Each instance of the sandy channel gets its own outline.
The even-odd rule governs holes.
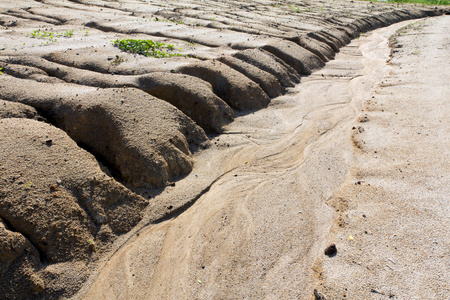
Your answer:
[[[182,197],[198,182],[213,181],[192,206],[174,218],[136,230],[130,240],[105,262],[78,294],[77,298],[98,299],[312,299],[382,299],[393,297],[400,299],[444,299],[448,292],[448,224],[449,149],[448,54],[450,17],[444,16],[417,22],[396,39],[403,47],[395,48],[393,60],[388,65],[389,55],[388,38],[411,21],[396,24],[361,37],[342,49],[334,61],[307,77],[287,94],[272,101],[268,108],[238,118],[213,140],[215,146],[197,156],[196,168],[191,174],[157,197]],[[324,250],[331,242],[337,245],[337,255],[330,257],[324,256]]]

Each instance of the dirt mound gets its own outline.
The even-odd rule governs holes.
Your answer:
[[[253,81],[258,84],[269,97],[274,98],[281,95],[284,91],[283,88],[276,77],[269,73],[239,59],[229,56],[221,57],[220,60],[223,63],[231,67],[237,71],[243,74]]]
[[[269,98],[266,93],[262,90],[260,86],[241,73],[234,70],[221,62],[212,60],[213,61],[206,61],[186,66],[179,68],[179,72],[200,78],[208,82],[212,85],[214,92],[232,107],[238,110],[244,110],[259,109],[266,106],[269,102]]]
[[[22,56],[17,56],[6,59],[7,74],[20,78],[31,79],[49,83],[75,83],[80,85],[106,88],[111,87],[136,87],[175,106],[207,131],[221,132],[223,126],[233,120],[234,116],[233,110],[213,92],[212,87],[208,82],[193,76],[163,72],[153,72],[148,74],[132,76],[108,74],[86,69],[81,69],[49,61],[43,58]],[[29,69],[20,64],[32,65]],[[49,89],[43,85],[42,89]]]
[[[212,92],[212,86],[207,82],[195,77],[187,75],[168,73],[156,72],[149,75],[143,75],[137,79],[137,87],[142,90],[154,96],[164,100],[170,103],[179,109],[193,120],[205,130],[215,132],[221,132],[223,126],[232,121],[234,117],[234,113],[230,106]]]
[[[268,52],[263,50],[257,49],[248,50],[240,51],[233,56],[255,66],[256,67],[271,74],[277,78],[282,86],[287,87],[291,87],[295,86],[295,84],[300,82],[300,77],[296,70],[291,67],[285,63],[280,59]]]
[[[155,186],[163,186],[170,180],[187,173],[192,169],[192,160],[189,156],[191,152],[189,148],[193,150],[200,146],[205,147],[207,139],[202,129],[194,124],[191,120],[174,107],[139,90],[130,88],[120,89],[98,89],[87,88],[81,89],[76,86],[63,84],[56,85],[8,77],[0,83],[3,95],[7,99],[28,104],[41,111],[59,127],[63,129],[73,139],[84,146],[119,172],[123,180],[136,187]],[[31,89],[23,90],[22,85],[28,85]],[[39,93],[33,93],[37,90],[44,92]]]
[[[43,121],[44,119],[33,107],[19,103],[12,102],[3,100],[0,100],[0,119],[7,118],[26,118],[39,120]]]
[[[0,288],[2,295],[5,299],[24,299],[35,293],[40,294],[45,288],[45,281],[37,274],[42,265],[39,257],[39,253],[33,246],[22,234],[9,230],[4,221],[0,217],[0,253],[2,254],[0,257]]]
[[[12,118],[0,120],[0,145],[2,149],[0,156],[2,163],[0,171],[0,217],[3,221],[0,227],[1,233],[2,257],[1,262],[2,276],[27,277],[28,289],[24,288],[23,293],[28,295],[37,292],[42,293],[46,288],[41,277],[45,275],[45,265],[76,260],[85,260],[94,256],[111,242],[117,234],[121,234],[131,229],[141,218],[142,209],[147,205],[148,201],[132,192],[104,173],[97,161],[92,155],[82,149],[63,131],[51,125],[33,120]],[[16,288],[12,285],[3,287],[6,291]]]
[[[287,41],[278,41],[278,42],[264,46],[263,49],[274,54],[276,56],[283,60],[285,63],[293,67],[299,74],[303,75],[307,75],[311,74],[311,71],[320,67],[323,67],[325,64],[321,59],[311,52],[293,42]]]
[[[322,61],[326,62],[334,58],[335,54],[334,50],[327,44],[316,39],[311,38],[306,35],[302,35],[292,39],[292,42],[293,41],[305,49],[309,51],[319,57]]]

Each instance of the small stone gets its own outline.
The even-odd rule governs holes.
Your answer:
[[[336,255],[337,251],[336,245],[334,244],[332,244],[326,248],[324,252],[326,256],[332,256]]]
[[[314,299],[317,300],[326,300],[326,297],[320,293],[319,293],[317,289],[314,289]]]

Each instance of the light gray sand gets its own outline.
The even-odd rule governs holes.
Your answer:
[[[385,299],[392,295],[397,299],[445,299],[448,292],[448,252],[449,148],[448,55],[450,18],[446,16],[418,22],[397,38],[403,48],[397,48],[390,65],[386,63],[390,51],[387,46],[388,38],[405,23],[378,30],[353,42],[323,69],[315,72],[289,93],[272,101],[268,108],[236,119],[216,141],[218,145],[196,156],[197,164],[190,176],[177,183],[176,187],[156,197],[183,197],[196,182],[212,178],[218,178],[195,204],[176,218],[143,228],[104,264],[98,275],[94,275],[78,296],[91,299],[314,299],[313,289],[328,299]],[[326,257],[323,250],[331,243],[337,244],[337,256]]]
[[[165,247],[145,246],[142,251],[152,252],[159,263],[140,263],[140,255],[131,258],[140,276],[128,276],[139,288],[130,283],[130,294],[145,295],[150,281],[152,290],[159,298],[172,297],[214,297],[312,297],[312,290],[333,297],[342,293],[330,282],[321,287],[320,272],[324,246],[337,241],[333,221],[346,225],[345,215],[340,215],[350,201],[338,201],[348,190],[344,185],[353,180],[359,152],[368,137],[355,124],[374,84],[382,80],[384,60],[364,60],[352,47],[342,51],[347,60],[330,63],[329,68],[305,78],[335,56],[335,52],[361,33],[405,20],[441,15],[449,8],[345,0],[323,1],[238,1],[48,0],[0,1],[0,118],[0,153],[0,295],[7,299],[71,297],[90,276],[79,296],[83,296],[97,277],[95,270],[102,272],[99,281],[110,272],[123,275],[114,267],[124,249],[134,249],[133,242],[138,234],[164,227]],[[110,42],[121,38],[141,38],[174,44],[170,53],[180,52],[181,56],[160,59],[125,53]],[[151,245],[159,245],[160,239],[144,234]],[[112,271],[106,271],[102,264],[112,257]],[[272,102],[268,110],[253,114],[247,109],[260,109]],[[110,295],[128,292],[116,284]],[[211,143],[216,145],[209,151],[191,156]],[[190,230],[198,232],[193,243],[188,245]],[[182,269],[174,268],[171,261],[180,261],[180,256]],[[353,126],[360,133],[349,140]],[[198,201],[184,216],[174,219]],[[226,127],[237,116],[248,114]],[[290,89],[302,79],[300,87]],[[335,217],[331,207],[340,211]]]

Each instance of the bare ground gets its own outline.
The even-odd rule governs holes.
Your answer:
[[[394,58],[390,67],[385,63],[388,52],[386,40],[403,23],[361,38],[341,49],[361,33],[405,20],[443,14],[443,9],[347,1],[286,3],[258,2],[163,2],[47,1],[7,1],[0,3],[0,66],[3,72],[0,78],[0,141],[2,149],[0,215],[1,291],[5,298],[47,298],[66,297],[87,298],[323,298],[416,297],[440,298],[445,293],[447,278],[437,260],[446,258],[446,240],[437,238],[440,231],[445,235],[442,208],[445,204],[448,166],[439,163],[448,159],[448,126],[445,122],[445,82],[444,51],[449,39],[432,37],[444,35],[449,18],[440,18],[433,27],[426,21],[422,24],[431,40],[420,40],[421,34],[414,35],[413,45],[402,39],[403,35],[392,41]],[[110,40],[124,37],[145,38],[172,44],[181,57],[156,59],[125,53],[114,47]],[[415,228],[418,217],[421,225],[428,224],[437,234],[432,246],[418,249],[431,255],[429,264],[420,264],[426,275],[407,276],[419,266],[410,251],[403,260],[387,248],[415,250],[425,242],[422,232],[426,227]],[[393,226],[386,223],[393,218],[378,201],[391,201],[393,213],[407,212],[401,224],[415,230],[392,234],[393,243],[385,235]],[[423,176],[431,178],[435,171],[443,173],[427,191],[436,191],[433,209],[420,219],[418,208],[431,197],[424,189]],[[422,140],[420,131],[410,148],[403,147],[413,128],[440,128],[432,140]],[[393,110],[405,131],[396,144],[389,139]],[[366,225],[376,230],[363,232],[370,241],[386,241],[386,249],[362,248],[362,228]],[[411,99],[414,105],[398,102],[398,95],[412,97],[426,93],[434,102]],[[322,251],[331,243],[337,244],[338,254],[327,259]],[[397,185],[397,168],[411,180]],[[387,265],[392,273],[381,271],[385,258],[398,266]],[[414,196],[410,206],[405,206],[406,191]],[[417,69],[426,70],[423,81],[417,81]],[[420,106],[423,125],[414,114]],[[436,86],[432,91],[419,89],[429,88],[429,77]],[[444,124],[426,123],[437,116]],[[417,146],[439,145],[419,152]],[[441,26],[441,32],[434,34],[433,28]],[[434,160],[423,159],[431,152]],[[329,62],[341,48],[336,60]]]
[[[239,298],[250,299],[346,299],[445,299],[448,289],[448,206],[449,156],[447,83],[448,71],[441,63],[447,61],[445,47],[448,43],[448,16],[407,25],[399,24],[360,38],[341,50],[335,60],[307,78],[289,94],[272,101],[268,108],[237,119],[216,141],[219,145],[200,154],[198,168],[178,185],[190,184],[220,169],[223,174],[193,206],[176,218],[142,229],[121,249],[107,261],[84,296],[88,299],[235,299]],[[399,28],[392,60],[387,64],[389,57],[388,39]],[[338,254],[326,256],[323,251],[332,243],[336,244]],[[225,151],[220,143],[231,144]]]

